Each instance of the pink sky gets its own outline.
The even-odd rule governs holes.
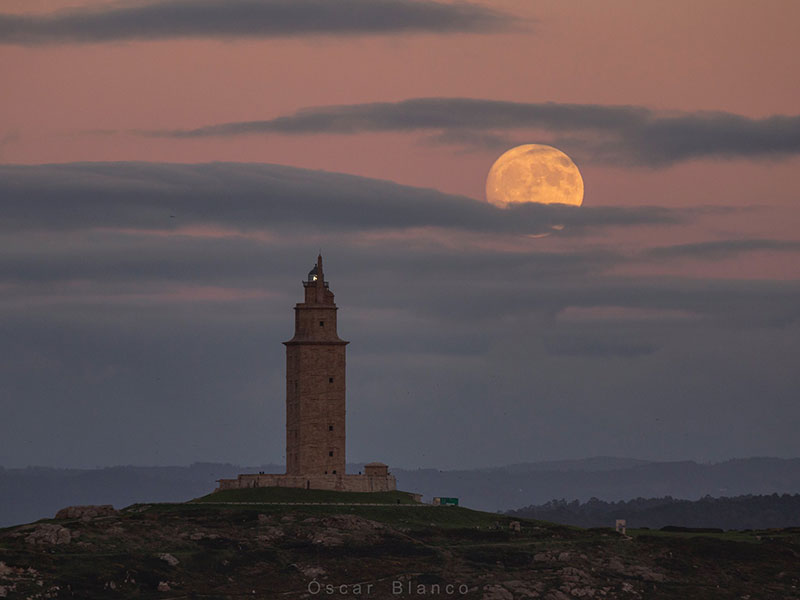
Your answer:
[[[205,39],[0,47],[0,70],[4,81],[0,104],[0,161],[10,163],[143,160],[177,162],[230,161],[267,162],[369,176],[482,199],[485,175],[499,152],[491,150],[468,151],[427,143],[423,133],[364,133],[356,135],[254,135],[184,139],[151,138],[130,133],[135,130],[188,129],[216,123],[270,119],[312,106],[396,101],[419,97],[462,97],[512,101],[641,106],[658,110],[730,112],[753,118],[795,114],[800,96],[800,69],[796,25],[800,18],[800,4],[792,1],[757,3],[731,0],[659,3],[618,0],[604,3],[506,0],[491,3],[491,8],[519,16],[519,30],[492,34],[430,34],[303,37],[253,41]],[[769,210],[707,217],[692,226],[624,234],[617,243],[685,243],[730,236],[797,238],[800,158],[779,160],[696,160],[662,168],[580,165],[586,185],[585,205],[734,206],[770,206]],[[711,268],[720,276],[748,275],[793,278],[799,273],[791,254],[757,253],[745,260],[715,262]],[[65,7],[105,5],[102,1],[8,1],[3,4],[4,13],[44,13]],[[519,142],[539,142],[534,131],[521,131],[513,137]],[[664,270],[684,272],[688,265],[669,264]]]

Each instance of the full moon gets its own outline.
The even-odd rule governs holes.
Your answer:
[[[546,204],[559,203],[580,206],[583,200],[584,186],[580,172],[569,156],[554,147],[537,144],[528,144],[515,147],[502,154],[491,167],[486,182],[486,200],[492,204],[504,208],[513,204],[533,202]]]

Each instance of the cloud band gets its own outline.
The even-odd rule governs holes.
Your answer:
[[[100,8],[72,9],[43,16],[0,14],[0,43],[30,45],[69,43],[92,43],[120,41],[207,37],[238,38],[266,38],[291,36],[387,34],[417,32],[449,33],[494,31],[508,27],[511,18],[490,9],[468,3],[446,4],[429,0],[254,0],[161,0],[156,2],[111,4]]]

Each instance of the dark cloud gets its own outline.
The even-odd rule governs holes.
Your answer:
[[[331,287],[336,294],[340,335],[348,341],[348,453],[353,460],[381,459],[394,466],[472,467],[571,456],[612,454],[661,459],[719,459],[737,455],[796,455],[798,406],[793,397],[800,380],[795,362],[800,348],[800,285],[793,281],[748,281],[614,276],[612,268],[643,258],[575,237],[566,244],[517,243],[543,219],[571,224],[563,231],[607,225],[661,224],[694,217],[696,212],[543,208],[540,212],[501,211],[469,199],[367,179],[270,165],[117,163],[1,167],[0,176],[0,374],[4,386],[0,399],[0,465],[175,464],[200,460],[248,463],[282,463],[285,383],[283,341],[291,337],[294,304],[302,297],[301,283],[321,246]]]
[[[669,164],[676,161],[708,156],[724,158],[747,157],[778,157],[800,153],[800,116],[777,115],[758,119],[754,119],[734,114],[719,112],[701,112],[652,119],[643,129],[629,134],[634,147],[643,153],[643,162],[654,164]]]
[[[669,210],[658,207],[594,207],[534,206],[505,210],[467,198],[365,178],[272,165],[221,163],[195,165],[136,163],[81,163],[33,166],[0,166],[0,207],[4,240],[0,262],[0,283],[27,286],[44,286],[74,282],[101,282],[127,295],[132,285],[149,294],[165,283],[259,289],[278,273],[288,278],[294,258],[313,246],[334,249],[342,264],[358,264],[358,276],[351,281],[365,307],[375,302],[393,308],[415,305],[416,287],[393,289],[390,299],[375,296],[396,285],[398,274],[412,273],[417,285],[430,285],[427,302],[416,310],[443,319],[486,319],[483,303],[491,303],[505,314],[539,313],[553,316],[567,306],[615,306],[651,309],[677,309],[700,315],[745,314],[766,285],[752,291],[703,282],[692,288],[650,281],[643,285],[594,278],[613,267],[643,258],[597,247],[555,251],[508,250],[507,244],[470,246],[447,240],[448,236],[500,236],[537,234],[573,235],[607,226],[665,225],[686,222],[710,209]],[[705,247],[723,250],[718,242],[645,251],[645,259],[695,252],[701,256]],[[781,299],[772,311],[766,298],[761,304],[765,320],[785,323],[793,318]],[[477,275],[472,301],[453,306],[451,300],[462,284]],[[737,251],[782,246],[783,242],[760,240],[730,243]],[[206,236],[185,233],[194,226],[222,233]],[[777,288],[764,297],[785,298]],[[510,281],[522,293],[507,294]],[[554,223],[566,225],[562,231],[552,229]]]
[[[553,225],[563,225],[573,231],[598,226],[683,223],[692,213],[656,207],[580,207],[527,204],[503,210],[473,199],[361,177],[274,165],[229,163],[194,164],[110,163],[82,163],[62,165],[22,166],[0,166],[0,204],[4,217],[0,227],[9,230],[29,229],[81,229],[91,227],[127,227],[172,228],[179,225],[211,224],[246,230],[277,227],[330,232],[351,232],[366,229],[398,229],[429,227],[478,232],[530,234],[553,232]]]
[[[766,239],[741,239],[739,240],[722,240],[676,245],[652,248],[646,251],[645,256],[657,259],[677,259],[681,258],[700,259],[724,259],[733,257],[743,253],[758,251],[780,251],[795,252],[800,251],[800,242]]]
[[[735,326],[784,328],[797,322],[800,317],[800,286],[796,282],[700,280],[684,278],[660,279],[647,277],[633,278],[616,278],[603,274],[604,268],[589,268],[588,258],[584,255],[584,271],[565,271],[560,277],[554,272],[527,279],[519,269],[495,267],[499,273],[494,281],[490,278],[471,294],[472,302],[453,306],[447,299],[458,290],[459,280],[441,282],[428,293],[429,302],[419,310],[438,319],[458,321],[493,319],[498,315],[520,317],[534,313],[547,318],[555,318],[567,307],[587,309],[600,308],[632,309],[636,321],[636,310],[663,312],[665,321],[671,321],[675,312],[685,315],[687,324],[694,326],[692,319],[701,319],[707,325],[713,323],[721,327]],[[619,320],[609,319],[605,321],[611,331],[627,318],[623,316]],[[400,290],[397,301],[400,306],[413,300]],[[486,314],[484,307],[490,303],[495,310]],[[516,293],[509,293],[510,286]]]
[[[779,115],[758,119],[723,112],[661,113],[643,107],[542,103],[526,103],[460,98],[420,98],[391,103],[377,103],[309,108],[269,120],[225,123],[187,130],[142,132],[146,134],[182,138],[255,134],[351,134],[383,131],[406,132],[435,132],[426,139],[434,142],[493,149],[524,142],[518,130],[526,128],[545,131],[557,136],[555,143],[590,160],[622,164],[661,166],[696,158],[768,158],[783,157],[800,153],[800,116]],[[516,142],[499,132],[511,132]],[[555,142],[551,138],[528,141]]]
[[[465,98],[418,98],[396,102],[374,103],[306,108],[291,115],[262,121],[235,122],[208,126],[190,130],[180,130],[152,133],[174,137],[195,137],[260,133],[302,134],[319,133],[349,134],[380,131],[412,131],[434,129],[462,135],[471,130],[514,129],[522,127],[538,127],[560,131],[585,130],[602,130],[615,131],[643,126],[652,116],[652,112],[642,107],[587,105],[547,103],[525,103]]]
[[[511,22],[509,17],[488,8],[467,3],[447,4],[429,0],[253,0],[157,0],[148,2],[132,2],[109,4],[105,6],[66,10],[45,15],[22,15],[0,14],[0,43],[33,45],[76,42],[81,43],[199,37],[238,38],[262,38],[307,35],[346,35],[427,32],[439,33],[484,32],[508,28]]]

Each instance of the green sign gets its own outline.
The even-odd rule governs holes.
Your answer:
[[[446,497],[443,497],[439,498],[439,504],[442,505],[447,505],[458,506],[458,498]]]

